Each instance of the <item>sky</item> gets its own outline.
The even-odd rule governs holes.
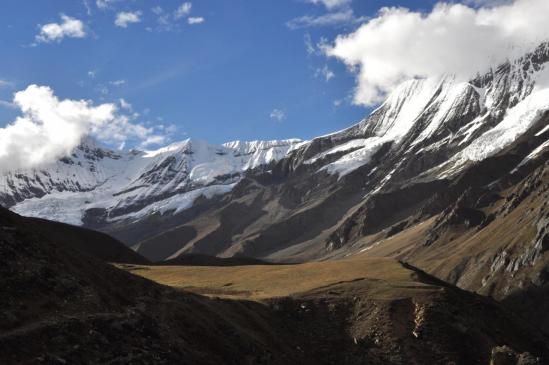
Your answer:
[[[355,29],[358,24],[351,21],[343,21],[323,26],[300,24],[294,19],[306,16],[319,17],[330,13],[347,12],[346,8],[328,9],[325,5],[296,0],[203,0],[193,2],[189,13],[175,19],[174,13],[186,2],[173,0],[155,1],[123,0],[107,2],[67,0],[44,1],[26,0],[3,0],[0,6],[0,25],[5,28],[0,32],[0,79],[9,84],[0,88],[0,100],[12,101],[13,93],[33,84],[50,86],[59,98],[88,99],[95,103],[116,102],[122,98],[140,115],[139,122],[178,127],[173,139],[192,137],[219,143],[235,140],[298,138],[307,139],[346,127],[364,117],[369,110],[363,106],[354,106],[350,101],[355,78],[341,62],[307,51],[307,43],[314,46],[323,39],[333,40],[338,34]],[[71,37],[50,41],[37,41],[41,26],[50,23],[62,23],[61,14],[83,21],[85,37]],[[374,15],[381,6],[404,4],[429,8],[433,1],[383,1],[367,0],[349,4],[356,18]],[[18,109],[0,106],[0,126],[4,126],[18,115]],[[140,13],[138,22],[115,25],[117,15],[122,12]],[[190,18],[203,19],[202,23],[189,24]]]
[[[103,142],[117,148],[153,148],[186,138],[199,138],[216,144],[233,140],[308,139],[345,128],[363,119],[401,82],[411,78],[436,76],[450,72],[465,79],[479,68],[484,69],[534,45],[549,34],[549,26],[544,17],[549,11],[549,2],[545,0],[465,0],[444,4],[434,0],[210,0],[190,1],[168,0],[2,0],[0,9],[0,90],[0,164],[6,164],[16,155],[28,155],[21,164],[28,166],[68,153],[85,133],[91,133]]]

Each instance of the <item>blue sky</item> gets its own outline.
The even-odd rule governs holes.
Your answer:
[[[314,46],[322,39],[332,42],[338,34],[350,33],[369,17],[375,16],[380,7],[398,5],[429,12],[435,0],[392,1],[384,0],[355,0],[343,8],[332,9],[303,0],[209,0],[191,1],[193,7],[178,19],[173,15],[185,1],[118,0],[101,9],[95,1],[63,0],[47,1],[25,0],[2,0],[0,7],[0,50],[0,100],[11,101],[14,92],[33,84],[49,86],[60,99],[90,99],[96,104],[118,102],[121,98],[131,105],[137,122],[147,125],[161,124],[178,128],[170,137],[175,140],[191,137],[219,143],[237,139],[277,139],[293,137],[307,139],[346,127],[364,117],[369,111],[368,107],[351,105],[356,76],[339,60],[306,50],[308,39]],[[44,24],[62,22],[61,13],[83,22],[85,37],[66,37],[59,41],[40,41],[36,38]],[[353,20],[323,26],[289,23],[292,19],[308,16],[310,20],[321,15],[353,10]],[[19,111],[2,102],[0,106],[0,128],[15,119]],[[122,27],[115,25],[115,19],[120,12],[138,12],[140,21]],[[203,23],[189,25],[189,18],[203,18]]]

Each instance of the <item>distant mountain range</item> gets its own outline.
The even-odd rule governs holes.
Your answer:
[[[189,139],[154,151],[115,151],[101,147],[93,140],[87,138],[71,155],[50,166],[35,170],[7,172],[0,179],[0,198],[3,205],[13,206],[13,210],[23,214],[52,219],[82,226],[87,211],[102,209],[105,222],[143,217],[156,212],[163,213],[171,211],[179,212],[191,206],[198,196],[212,197],[230,191],[244,171],[259,167],[282,158],[300,144],[300,140],[241,142],[231,142],[218,146],[201,141]]]

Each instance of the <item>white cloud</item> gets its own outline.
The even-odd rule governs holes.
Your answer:
[[[123,98],[121,98],[120,97],[119,102],[121,108],[126,110],[131,111],[133,110],[133,106]]]
[[[127,28],[129,24],[142,22],[141,21],[141,11],[137,11],[133,12],[119,12],[116,17],[115,21],[115,25],[119,27],[126,28]]]
[[[84,25],[82,21],[64,14],[60,14],[62,22],[60,23],[49,23],[41,26],[39,34],[35,37],[37,42],[52,42],[54,41],[59,42],[66,37],[73,38],[82,38],[86,36]]]
[[[0,107],[5,108],[12,109],[16,109],[17,107],[18,106],[13,103],[8,101],[2,100],[0,98]]]
[[[121,1],[123,0],[96,0],[96,5],[99,9],[104,10],[109,8],[116,2]]]
[[[315,77],[319,77],[323,78],[326,82],[330,81],[331,79],[335,77],[335,75],[333,71],[329,69],[330,68],[326,65],[322,66],[324,67],[318,68],[316,69],[315,73]]]
[[[157,135],[150,135],[144,139],[140,145],[141,148],[145,148],[152,145],[160,145],[165,143],[166,142],[166,138],[165,136]]]
[[[32,168],[53,162],[62,157],[69,155],[85,136],[90,134],[109,144],[121,145],[127,141],[134,141],[141,144],[160,143],[166,139],[166,135],[157,135],[154,128],[148,128],[140,124],[130,122],[132,118],[119,113],[115,104],[109,103],[94,106],[91,101],[83,100],[59,100],[54,94],[51,88],[44,86],[30,85],[24,90],[16,93],[14,97],[14,104],[21,110],[21,115],[15,121],[0,129],[0,165],[3,169]]]
[[[332,9],[349,5],[352,1],[353,0],[308,0],[308,2],[315,4],[315,5],[322,4],[328,9]]]
[[[172,134],[176,133],[178,129],[176,125],[172,124],[168,126],[164,129],[167,133]]]
[[[314,45],[310,34],[308,33],[306,33],[304,37],[305,48],[308,55],[312,55],[316,53],[317,53],[316,47]]]
[[[202,17],[189,17],[187,20],[188,24],[191,25],[200,24],[204,22],[206,20]]]
[[[172,26],[170,17],[168,13],[159,13],[158,16],[157,20],[160,25],[167,30],[170,29],[171,29]]]
[[[180,25],[179,20],[187,16],[186,22],[190,25],[193,25],[202,23],[206,20],[202,17],[187,17],[191,12],[192,8],[192,2],[185,2],[180,5],[173,11],[165,11],[162,7],[158,6],[151,8],[152,13],[156,15],[157,19],[158,26],[156,28],[157,31],[172,31],[180,29]],[[153,31],[153,28],[150,27],[146,30]]]
[[[330,43],[327,38],[321,36],[316,45],[313,41],[310,34],[306,33],[304,37],[305,49],[308,55],[324,56],[326,47],[330,45]]]
[[[432,77],[448,73],[464,78],[486,70],[533,47],[549,36],[549,23],[546,16],[549,12],[549,0],[517,0],[512,3],[487,7],[474,8],[461,4],[437,4],[430,13],[425,14],[402,8],[382,8],[377,16],[361,26],[351,34],[338,36],[333,45],[325,46],[326,55],[339,58],[357,73],[357,86],[354,97],[354,103],[370,105],[381,102],[387,93],[404,80],[417,77]]]
[[[189,14],[190,14],[192,7],[192,3],[188,2],[184,2],[186,3],[181,4],[174,13],[174,15],[175,19],[179,19]]]
[[[121,79],[119,80],[110,81],[109,84],[117,87],[121,86],[126,84],[126,80]]]
[[[14,86],[14,83],[11,81],[6,80],[2,79],[0,79],[0,88],[10,88]]]
[[[318,27],[333,26],[352,23],[357,21],[352,10],[350,9],[346,9],[336,12],[332,12],[317,16],[315,15],[306,15],[292,19],[285,24],[291,29],[295,29],[314,27]]]
[[[283,110],[279,109],[273,109],[269,115],[272,120],[279,122],[281,122],[286,119],[286,114]]]
[[[82,4],[85,8],[86,9],[86,13],[89,17],[90,16],[92,15],[92,11],[90,6],[88,0],[82,0]]]
[[[110,92],[110,90],[106,87],[100,84],[96,87],[96,91],[103,95],[104,96],[108,95]]]
[[[108,0],[96,0],[96,6],[101,9],[104,9],[108,7],[110,3],[110,1]]]

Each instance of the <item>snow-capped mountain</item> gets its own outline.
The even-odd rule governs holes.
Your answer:
[[[174,259],[187,252],[222,256],[250,256],[273,260],[298,261],[338,258],[356,255],[389,256],[408,262],[459,286],[503,299],[531,287],[535,290],[548,285],[549,247],[548,211],[549,189],[549,45],[543,44],[532,52],[469,80],[461,80],[449,75],[434,79],[408,81],[399,86],[380,107],[359,123],[344,130],[293,145],[284,157],[264,168],[248,170],[227,193],[212,199],[195,200],[193,205],[179,204],[190,209],[142,216],[134,221],[126,219],[97,226],[121,239],[152,260]],[[226,147],[247,150],[247,145],[229,143]],[[530,303],[534,309],[540,305],[534,300]]]
[[[436,79],[419,79],[405,82],[390,94],[385,102],[369,116],[355,126],[340,132],[312,140],[301,152],[305,157],[304,163],[311,164],[338,155],[336,159],[320,169],[343,176],[369,163],[371,157],[384,146],[390,145],[394,154],[416,160],[438,151],[444,151],[444,157],[430,165],[440,171],[440,177],[447,173],[455,173],[470,161],[478,161],[494,155],[513,142],[539,121],[543,113],[549,109],[549,69],[545,66],[549,59],[549,45],[545,43],[526,56],[498,67],[470,81],[460,81],[451,76],[446,76]]]
[[[218,146],[190,139],[152,152],[118,152],[101,148],[87,140],[71,157],[37,171],[13,171],[1,176],[0,201],[18,213],[85,225],[111,233],[152,260],[161,260],[192,252],[225,256],[242,255],[284,260],[303,260],[357,254],[383,245],[385,235],[418,228],[421,223],[430,229],[422,239],[434,248],[450,222],[465,220],[477,227],[487,227],[502,213],[487,203],[500,205],[510,188],[528,178],[537,181],[534,172],[546,164],[549,146],[549,43],[544,43],[530,53],[464,81],[447,74],[439,78],[410,80],[397,87],[382,105],[363,120],[347,129],[309,141],[231,142]],[[499,253],[490,251],[485,261],[491,261]],[[426,223],[436,218],[441,220],[433,227]]]
[[[82,226],[82,218],[86,211],[93,209],[102,209],[106,220],[111,221],[130,217],[137,218],[155,212],[180,211],[191,205],[198,196],[210,197],[230,191],[241,178],[244,171],[267,165],[284,157],[287,153],[300,144],[300,140],[233,142],[216,146],[203,141],[188,139],[154,151],[114,151],[98,145],[92,139],[86,139],[70,156],[40,170],[21,170],[5,173],[0,178],[0,201],[20,214],[51,219]]]

